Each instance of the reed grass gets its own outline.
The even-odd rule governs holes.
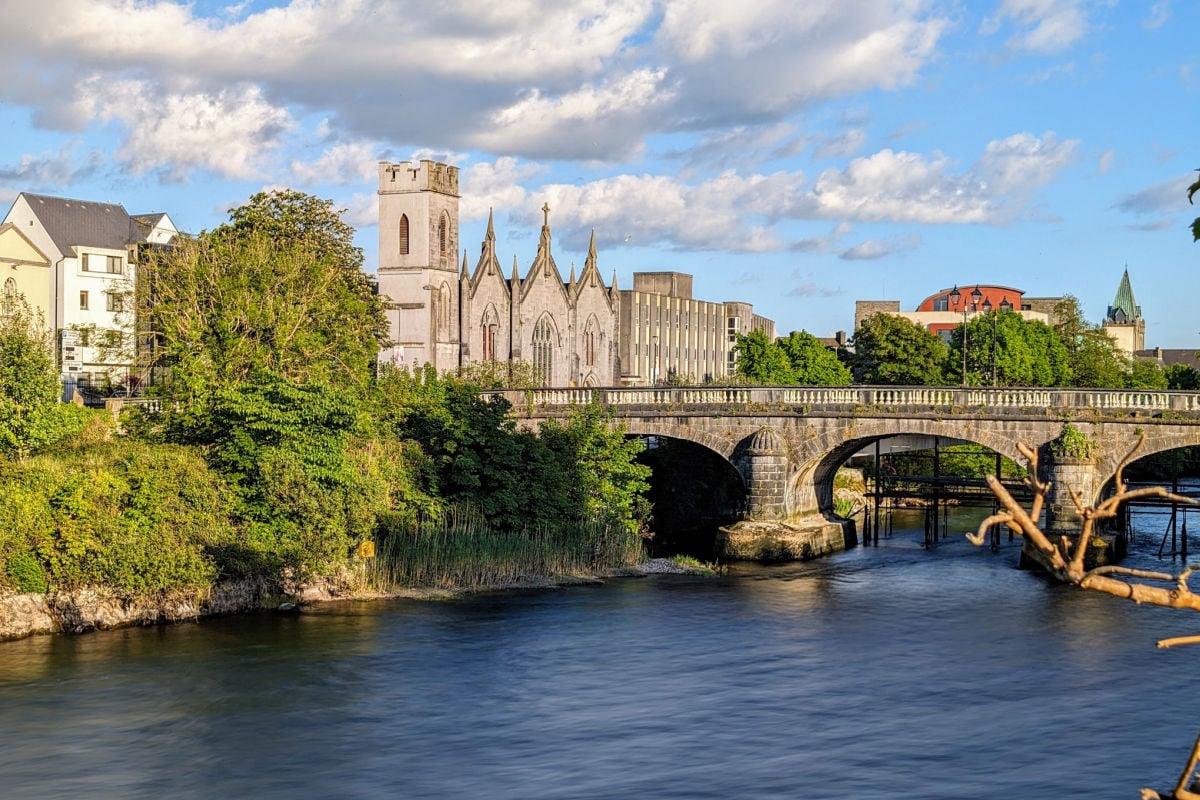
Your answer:
[[[642,540],[622,526],[593,521],[527,531],[498,531],[490,529],[477,513],[456,509],[435,518],[413,520],[387,519],[381,524],[369,580],[376,589],[384,591],[406,588],[477,589],[531,583],[567,576],[593,575],[603,570],[639,563],[642,559]]]

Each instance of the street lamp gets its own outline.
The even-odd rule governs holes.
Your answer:
[[[965,388],[967,384],[967,343],[968,339],[967,326],[967,304],[962,298],[962,294],[955,285],[949,294],[948,299],[956,303],[961,301],[963,317],[962,340],[962,384]],[[977,287],[972,294],[974,298],[979,292]]]

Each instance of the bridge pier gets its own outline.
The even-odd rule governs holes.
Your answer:
[[[1070,489],[1074,490],[1085,506],[1092,504],[1095,498],[1098,479],[1095,461],[1091,458],[1085,459],[1057,457],[1050,454],[1046,477],[1051,484],[1046,500],[1046,517],[1045,532],[1054,536],[1079,534],[1083,520],[1070,495]]]
[[[787,502],[788,460],[786,446],[782,438],[772,428],[763,428],[752,437],[745,455],[744,465],[747,489],[747,519],[756,521],[767,520],[785,520],[788,516]]]

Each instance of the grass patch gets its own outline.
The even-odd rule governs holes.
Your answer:
[[[703,562],[694,557],[680,554],[672,556],[669,560],[676,565],[687,570],[692,574],[707,576],[717,576],[719,572],[718,568],[713,564]]]
[[[497,531],[489,528],[478,514],[457,510],[437,518],[412,521],[395,518],[385,519],[380,526],[369,582],[381,592],[402,588],[478,589],[534,582],[566,576],[594,575],[602,570],[633,565],[642,561],[642,538],[619,525],[589,522],[525,531]]]

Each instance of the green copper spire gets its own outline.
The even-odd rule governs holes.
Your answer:
[[[1130,323],[1142,318],[1140,307],[1136,304],[1131,286],[1127,266],[1112,304],[1108,309],[1106,316],[1106,321],[1121,324]]]

